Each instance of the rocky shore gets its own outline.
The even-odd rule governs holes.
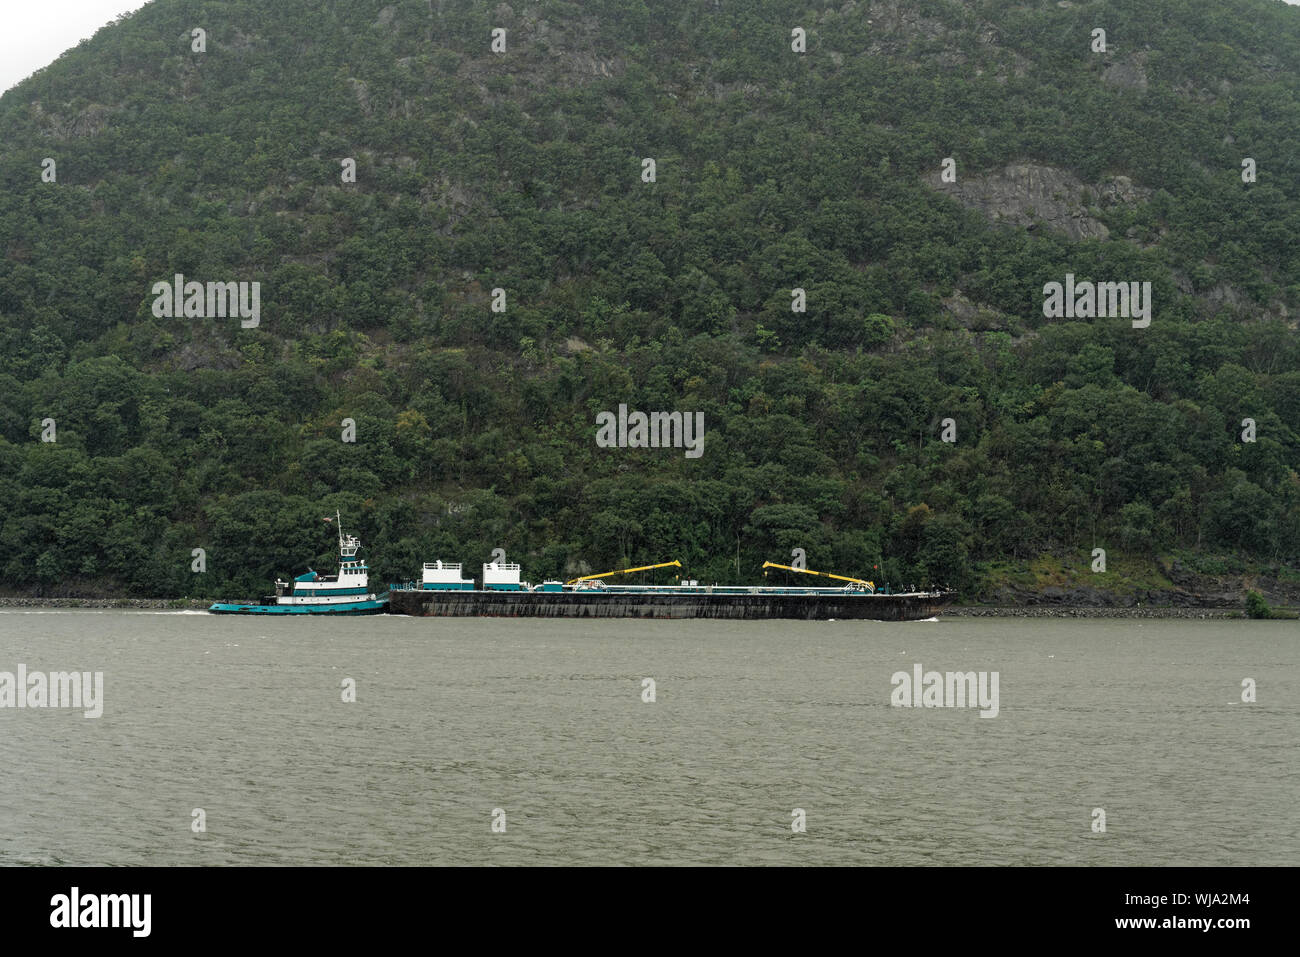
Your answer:
[[[1034,605],[1017,607],[964,606],[950,606],[941,612],[941,617],[987,617],[1141,619],[1247,619],[1246,612],[1240,608],[1169,606],[1074,607],[1057,605]]]
[[[0,608],[74,609],[181,610],[204,610],[213,603],[207,599],[143,599],[121,598],[57,598],[0,596]]]

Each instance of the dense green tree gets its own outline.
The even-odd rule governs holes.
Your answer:
[[[680,557],[693,577],[753,582],[761,564],[803,547],[812,566],[899,582],[946,582],[974,595],[1045,554],[1080,555],[1099,543],[1152,563],[1170,551],[1203,568],[1300,565],[1300,344],[1291,323],[1300,300],[1300,15],[1264,0],[1026,5],[1008,0],[918,3],[906,18],[821,0],[808,10],[810,53],[790,53],[788,4],[612,0],[546,6],[543,19],[483,2],[322,4],[313,0],[155,0],[0,97],[0,482],[4,588],[253,597],[277,576],[331,560],[331,532],[319,520],[339,508],[368,544],[381,578],[410,578],[425,559],[483,561],[499,546],[537,578]],[[962,185],[1029,161],[1078,178],[1075,216],[1106,227],[1107,237],[1074,241],[1048,223],[996,222],[933,185],[942,157],[955,156]],[[1044,317],[1042,287],[1065,276],[1153,282],[1154,322]],[[261,321],[153,316],[153,285],[181,272],[190,280],[260,282]],[[597,447],[595,416],[620,407],[704,414],[704,451]],[[210,52],[196,57],[184,38],[197,21],[209,23]],[[483,39],[503,16],[512,49],[494,56]],[[1116,52],[1091,55],[1086,38],[1105,21]],[[188,570],[194,547],[208,549],[208,573]],[[40,182],[45,156],[58,159],[58,183]],[[1242,157],[1258,160],[1258,182],[1241,181]],[[357,160],[357,182],[342,181],[342,159]]]

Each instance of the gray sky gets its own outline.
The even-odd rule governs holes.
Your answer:
[[[124,12],[132,12],[145,5],[145,0],[0,0],[0,92],[10,88],[37,70],[52,63],[61,53],[73,47]]]
[[[112,21],[121,13],[135,11],[144,5],[145,0],[0,0],[0,93],[8,89],[38,69],[47,65],[82,39],[92,36],[99,28]],[[1300,4],[1300,0],[1285,0],[1293,4]]]

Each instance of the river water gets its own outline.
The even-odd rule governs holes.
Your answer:
[[[79,709],[0,708],[0,864],[1082,864],[1225,865],[1300,864],[1300,626],[1293,622],[967,619],[907,623],[359,618],[268,620],[180,612],[0,610],[0,670],[103,672],[103,716],[87,719]],[[924,670],[998,673],[998,713],[990,719],[973,707],[892,707],[893,674]],[[1256,702],[1241,701],[1246,678],[1257,682]],[[1095,808],[1105,813],[1105,832],[1094,832]],[[355,702],[344,702],[346,678],[355,682]],[[807,830],[794,832],[795,809],[802,809]]]

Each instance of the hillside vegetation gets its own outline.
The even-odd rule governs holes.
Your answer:
[[[434,558],[478,563],[500,547],[534,580],[680,557],[690,578],[755,582],[760,564],[805,549],[809,566],[905,583],[948,583],[972,599],[1031,582],[1044,559],[1078,570],[1076,581],[1132,593],[1175,586],[1166,573],[1300,580],[1300,11],[1273,0],[1107,2],[634,0],[498,4],[465,0],[153,0],[0,98],[0,589],[54,593],[253,597],[274,577],[329,560],[334,509],[363,537],[379,579],[407,579]],[[598,447],[595,417],[618,408],[704,413],[704,452]],[[1044,317],[1044,286],[1070,275],[1080,281],[1151,282],[1153,319]],[[155,317],[154,283],[186,280],[261,283],[261,319]],[[1108,550],[1109,578],[1089,572],[1094,547]],[[793,28],[807,30],[807,53],[791,52]],[[192,572],[192,549],[206,549],[206,574]],[[489,49],[495,27],[506,29],[506,53]],[[1091,51],[1095,27],[1106,29],[1108,52]],[[791,311],[794,288],[806,290],[807,312]],[[55,159],[58,182],[42,182],[44,159]],[[940,178],[944,158],[955,160],[956,183]]]

